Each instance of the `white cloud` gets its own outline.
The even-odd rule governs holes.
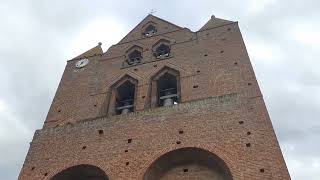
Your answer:
[[[253,61],[257,61],[254,63],[259,63],[271,65],[269,64],[278,64],[282,62],[283,58],[283,53],[280,48],[276,45],[261,39],[255,39],[249,38],[246,44],[249,54],[249,55]]]
[[[248,7],[249,12],[254,13],[258,13],[264,11],[267,7],[268,6],[272,5],[272,4],[276,3],[277,0],[249,0]]]
[[[313,22],[305,22],[300,20],[296,20],[300,22],[295,24],[288,28],[288,40],[293,40],[300,44],[305,45],[306,45],[311,48],[314,47],[320,46],[320,33],[319,35],[320,29],[320,24],[316,24]]]
[[[99,17],[101,18],[94,19],[88,24],[80,29],[79,29],[78,33],[75,33],[71,40],[69,47],[65,53],[68,54],[67,57],[71,57],[70,59],[90,49],[98,44],[98,42],[102,42],[104,50],[105,50],[112,45],[117,43],[123,37],[126,35],[125,28],[121,23],[117,22],[115,18],[107,17]]]

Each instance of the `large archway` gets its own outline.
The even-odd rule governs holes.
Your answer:
[[[104,171],[99,168],[95,166],[89,165],[78,165],[66,169],[60,172],[51,178],[50,180],[109,180],[108,176],[106,175]]]
[[[144,180],[200,180],[232,180],[232,176],[229,169],[222,159],[208,151],[198,148],[193,148],[184,148],[175,150],[167,153],[163,155],[153,162],[151,166],[147,170],[144,176]]]

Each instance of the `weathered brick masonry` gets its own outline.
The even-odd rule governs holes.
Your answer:
[[[290,178],[257,82],[237,23],[212,17],[199,31],[195,32],[180,27],[151,15],[149,15],[117,44],[112,46],[104,53],[99,45],[68,62],[42,130],[36,131],[19,177],[20,180],[52,179],[70,179],[74,177],[88,179],[134,180],[177,179],[207,179],[262,180],[266,179],[279,180],[286,180]],[[158,107],[155,79],[162,74],[172,73],[177,77],[178,105]],[[117,88],[124,82],[131,82],[135,85],[133,111],[127,114],[115,115]],[[170,49],[170,56],[159,59],[155,55],[158,44],[166,44]],[[141,51],[142,58],[139,63],[131,65],[126,62],[132,49]],[[149,37],[141,33],[152,24],[156,29],[156,33]],[[74,65],[83,58],[89,59],[89,64],[79,69]]]

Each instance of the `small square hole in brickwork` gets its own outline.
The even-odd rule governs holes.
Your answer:
[[[183,130],[179,130],[179,134],[183,134],[185,132]]]
[[[145,97],[146,96],[142,96],[143,100]]]
[[[125,152],[128,152],[128,150],[125,150]]]
[[[200,73],[200,70],[197,70],[197,73]]]
[[[86,149],[86,146],[83,146],[82,149]]]
[[[224,53],[223,49],[222,51],[221,49],[220,53]]]
[[[239,124],[244,124],[244,121],[239,121]]]
[[[48,174],[49,173],[45,173],[44,176],[47,176]]]
[[[229,31],[232,29],[230,28],[226,29]]]
[[[99,135],[101,135],[105,132],[103,130],[98,130]]]
[[[61,110],[58,110],[58,112],[61,112]]]
[[[96,103],[95,105],[94,103],[94,107],[97,107]]]
[[[248,130],[247,135],[251,135],[251,132],[249,131]]]
[[[31,170],[34,170],[35,168],[36,167],[32,167]]]
[[[260,172],[263,173],[266,171],[264,169],[260,169]]]
[[[155,67],[157,67],[156,63],[154,66]]]
[[[204,56],[208,56],[206,53]]]
[[[183,168],[183,172],[188,172],[188,169],[185,168],[184,170]]]
[[[129,139],[127,140],[129,144],[130,143],[132,142],[132,139]]]
[[[237,65],[239,63],[235,62],[234,65]]]
[[[249,86],[253,84],[252,83],[248,83]]]
[[[129,164],[129,162],[126,162],[126,166],[130,165]]]
[[[176,144],[181,144],[181,141],[177,141]]]
[[[134,69],[134,71],[138,71],[138,69]]]
[[[251,147],[251,144],[250,143],[246,143],[246,147]]]
[[[198,88],[199,86],[198,85],[194,85],[193,88]]]

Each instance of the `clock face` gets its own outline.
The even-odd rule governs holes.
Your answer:
[[[82,68],[86,66],[89,62],[89,60],[85,58],[83,59],[82,59],[77,62],[76,62],[75,66],[78,68]]]

